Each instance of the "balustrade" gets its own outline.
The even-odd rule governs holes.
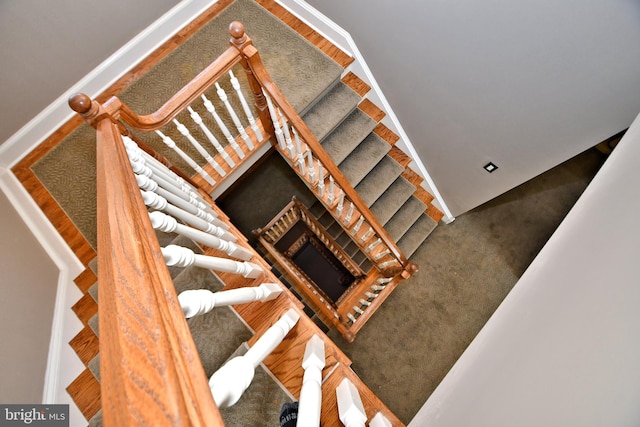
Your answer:
[[[257,367],[281,342],[298,321],[300,316],[294,309],[290,309],[254,343],[245,355],[236,357],[230,360],[210,377],[209,383],[214,400],[219,407],[226,408],[235,404],[249,386],[254,376]]]
[[[247,303],[256,301],[265,302],[274,299],[282,293],[282,289],[278,284],[272,283],[264,283],[257,287],[247,287],[216,292],[215,293],[205,289],[191,290],[183,291],[178,297],[181,306],[186,318],[190,318],[199,315],[208,313],[215,307]]]
[[[239,274],[247,278],[256,278],[263,274],[263,270],[261,266],[247,261],[240,262],[224,258],[202,255],[194,253],[191,249],[175,245],[168,245],[167,247],[161,248],[162,254],[168,266],[188,267],[193,265],[217,271]]]
[[[261,278],[265,273],[262,266],[249,262],[253,253],[237,243],[237,238],[193,186],[138,147],[132,139],[120,136],[130,131],[153,132],[212,188],[219,183],[212,176],[225,177],[237,164],[232,155],[242,160],[256,147],[218,80],[227,75],[257,142],[275,134],[278,148],[340,223],[362,242],[361,247],[381,265],[407,271],[407,263],[381,227],[279,91],[262,66],[257,52],[239,24],[231,26],[232,46],[154,113],[140,116],[115,97],[100,105],[84,95],[76,95],[70,101],[71,107],[97,129],[98,173],[98,221],[101,295],[101,346],[108,350],[101,357],[103,384],[102,406],[106,425],[131,425],[142,420],[145,425],[223,425],[214,401],[224,408],[234,403],[248,386],[259,363],[275,349],[300,319],[295,308],[288,311],[258,339],[245,355],[231,360],[210,378],[208,394],[200,368],[191,363],[199,358],[184,318],[207,312],[215,306],[273,300],[283,289],[274,283],[213,293],[206,290],[193,290],[176,297],[166,266],[195,266],[254,279]],[[304,375],[300,399],[302,425],[317,425],[320,401],[324,352],[323,340],[314,335],[308,343],[303,360]],[[174,244],[159,249],[152,228],[168,232],[177,232],[237,259],[200,255]],[[349,295],[350,304],[358,304],[345,316],[355,324],[366,307],[373,306],[392,278],[366,286],[365,295]],[[350,382],[337,390],[341,418],[346,425],[358,425],[360,418],[349,407],[357,404]],[[302,217],[311,229],[317,230],[313,220],[297,211],[289,211],[282,220],[274,224],[264,233],[273,243]],[[244,68],[255,100],[256,121],[231,68],[239,64]],[[238,131],[238,138],[233,136],[204,92],[213,87]],[[208,163],[202,166],[181,149],[169,135],[174,127]],[[217,132],[192,106],[196,99],[201,100],[233,151],[227,149],[216,136]],[[324,316],[338,319],[344,327],[345,320],[325,297],[310,289],[324,306]],[[331,239],[320,237],[321,241],[353,272],[363,274],[357,266],[349,264]],[[184,110],[189,111],[196,133],[176,118]],[[198,134],[204,134],[215,150],[215,157],[198,140]],[[130,376],[131,362],[136,364],[137,377]],[[241,138],[248,152],[237,143]],[[140,351],[149,356],[140,360]],[[158,211],[148,213],[144,206]],[[368,229],[359,231],[364,223]]]
[[[367,420],[367,416],[358,391],[350,380],[345,377],[336,389],[339,418],[345,427],[364,427]]]
[[[297,424],[296,427],[316,426],[320,424],[320,418],[322,398],[322,370],[325,365],[325,352],[324,343],[318,335],[313,335],[306,345],[302,366],[304,370],[303,383],[300,394]]]

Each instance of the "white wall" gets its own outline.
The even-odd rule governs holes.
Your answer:
[[[439,190],[454,215],[458,215],[510,189],[628,127],[640,108],[640,4],[634,0],[531,0],[515,1],[463,0],[455,1],[307,0],[315,7],[350,32]],[[490,175],[481,168],[490,160],[500,168]]]
[[[640,176],[640,118],[638,118],[569,214],[511,292],[409,425],[419,427],[479,426],[496,427],[640,426],[640,337],[640,228],[638,224]]]
[[[0,360],[0,403],[40,403],[42,399],[58,280],[59,270],[36,240],[4,194],[0,190]]]
[[[120,0],[59,0],[53,1],[31,0],[0,1],[0,57],[2,61],[0,72],[0,143],[4,141],[109,56],[179,2],[179,0],[138,0],[134,1]]]

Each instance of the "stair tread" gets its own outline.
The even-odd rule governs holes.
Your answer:
[[[98,321],[99,323],[98,317],[98,313],[94,314],[89,320],[87,324],[98,338],[99,338],[99,332]]]
[[[400,175],[375,202],[371,207],[372,212],[380,222],[384,225],[390,220],[397,211],[411,196],[415,190],[414,186],[401,176]]]
[[[426,239],[437,225],[437,223],[432,218],[423,213],[420,217],[398,241],[398,246],[408,259]]]
[[[253,380],[238,402],[230,408],[221,408],[220,412],[226,427],[265,426],[273,426],[280,425],[279,418],[280,409],[284,403],[293,401],[289,395],[282,387],[280,383],[276,381],[262,364],[255,371],[255,375]],[[246,342],[239,346],[229,359],[245,354],[248,349]]]
[[[100,373],[100,354],[98,353],[88,364],[89,369],[97,380],[99,381],[101,380]]]
[[[252,336],[251,332],[230,307],[215,307],[211,312],[188,319],[187,322],[194,340],[204,368],[208,376],[212,375],[227,359],[240,344]],[[225,286],[216,275],[209,270],[193,266],[187,268],[174,279],[174,284],[177,294],[189,289],[205,289],[215,292],[220,290]]]
[[[345,118],[356,108],[361,97],[345,84],[343,82],[339,82],[306,113],[302,118],[316,138],[320,141],[333,131],[341,122]]]
[[[375,121],[357,108],[330,134],[322,141],[322,146],[335,163],[338,165],[347,157],[356,146],[362,142],[375,126]]]
[[[375,166],[390,150],[391,146],[374,133],[370,133],[349,155],[340,165],[339,168],[354,188]]]
[[[386,155],[366,176],[355,188],[358,193],[367,206],[371,206],[391,185],[403,171],[403,167],[390,157]]]
[[[96,303],[98,302],[98,282],[95,282],[88,290],[89,293]]]
[[[78,408],[82,413],[85,419],[89,420],[101,409],[100,384],[89,369],[85,369],[66,389]]]
[[[89,427],[101,427],[103,424],[102,408],[89,420]]]
[[[423,214],[426,209],[426,205],[416,198],[412,196],[407,200],[390,220],[385,224],[385,228],[394,241],[398,241],[417,219]]]

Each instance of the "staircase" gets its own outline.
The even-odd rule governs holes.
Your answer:
[[[421,245],[442,217],[442,213],[432,204],[433,197],[422,188],[420,176],[409,168],[410,158],[394,145],[398,139],[381,121],[385,113],[365,97],[370,87],[347,69],[343,69],[328,85],[318,91],[319,95],[296,106],[310,130],[336,165],[407,258]],[[245,342],[253,343],[254,337],[287,308],[294,307],[303,314],[303,306],[292,294],[272,305],[248,304],[237,308],[214,311],[212,315],[188,323],[208,376],[236,352],[241,352]],[[97,315],[96,268],[94,263],[75,280],[84,295],[73,308],[85,327],[70,343],[87,368],[67,389],[91,425],[101,425],[101,413]],[[313,320],[304,315],[295,335],[288,339],[286,352],[276,353],[264,363],[273,376],[290,392],[298,393],[302,375],[290,376],[290,366],[282,363],[282,359],[302,358],[303,344],[314,333],[323,334]],[[381,405],[348,367],[350,362],[325,335],[326,345],[333,349],[324,372],[334,372],[324,381],[323,390],[331,396],[341,379],[348,378],[359,385],[367,410]],[[177,291],[193,285],[218,290],[251,285],[232,279],[227,274],[195,273],[189,268],[182,271],[171,271]],[[168,158],[170,162],[194,173],[193,178],[196,183],[212,192],[216,187],[162,145],[160,139],[140,138]],[[326,228],[335,230],[335,239],[345,243],[345,248],[358,249],[346,239],[351,239],[329,209],[315,208]],[[234,170],[219,154],[214,156],[225,173],[220,172],[200,158],[200,167],[219,184]],[[198,331],[212,331],[211,324],[228,326],[230,334],[216,338],[216,354],[211,353],[211,341]],[[301,24],[274,2],[260,0],[265,7],[299,28]],[[286,399],[280,388],[266,385],[265,389],[274,390],[272,406],[279,407]],[[255,425],[245,419],[238,421],[236,415],[222,412],[227,425]],[[226,144],[225,149],[237,165],[242,159]],[[158,235],[159,242],[172,241],[181,237]],[[402,424],[385,409],[385,413],[397,426]],[[273,420],[274,408],[270,407],[266,418]],[[342,57],[340,67],[348,66],[349,59]],[[341,57],[334,47],[328,46],[333,56]],[[340,425],[326,419],[322,425]],[[187,149],[195,159],[199,156],[191,149]],[[268,273],[273,281],[279,282],[275,275]],[[190,243],[195,251],[204,249]],[[221,141],[225,135],[218,134]]]

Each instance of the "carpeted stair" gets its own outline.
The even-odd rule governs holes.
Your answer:
[[[253,335],[234,310],[228,307],[217,307],[209,313],[189,319],[187,321],[206,374],[209,377],[231,358],[244,354],[248,348],[246,343]],[[262,426],[274,426],[279,424],[278,417],[283,403],[292,401],[292,397],[272,376],[262,365],[257,370],[253,381],[238,403],[230,408],[220,410],[227,427]],[[225,286],[212,271],[196,267],[169,267],[171,275],[177,293],[190,289],[207,289],[213,292],[219,291]],[[188,247],[198,253],[202,253],[202,249],[194,242],[187,238],[168,233],[156,232],[161,246],[172,244]],[[88,362],[87,366],[97,381],[100,382],[100,355],[98,354]],[[90,417],[89,425],[97,427],[102,425],[102,412],[100,410]],[[99,339],[98,322],[98,315],[96,314],[87,322],[95,334]],[[97,303],[97,294],[98,282],[87,290]],[[97,264],[95,259],[89,266],[97,277]]]
[[[394,146],[397,139],[380,121],[384,115],[363,98],[368,89],[366,84],[334,62],[259,5],[250,0],[237,0],[118,96],[140,113],[147,113],[160,105],[200,71],[228,46],[227,28],[229,21],[238,20],[244,23],[273,78],[356,190],[408,257],[422,244],[442,216],[431,204],[432,197],[420,187],[420,179],[408,169],[407,156]],[[35,174],[94,248],[96,244],[95,205],[95,174],[94,131],[83,125],[67,137],[31,168]],[[364,256],[333,220],[320,214],[320,218],[335,237],[359,263],[368,263]],[[155,139],[151,145],[178,165],[186,166]],[[86,334],[97,336],[97,319],[92,317],[87,323]],[[230,339],[225,352],[235,350],[245,339]],[[98,360],[92,356],[85,363],[97,375]],[[182,141],[182,148],[204,164],[204,160]],[[211,367],[227,358],[212,355]],[[205,353],[210,350],[202,341],[198,346]],[[260,222],[252,225],[255,229],[265,224]],[[94,287],[89,294],[98,296]],[[259,203],[270,203],[269,197]],[[234,220],[234,212],[226,212]]]

